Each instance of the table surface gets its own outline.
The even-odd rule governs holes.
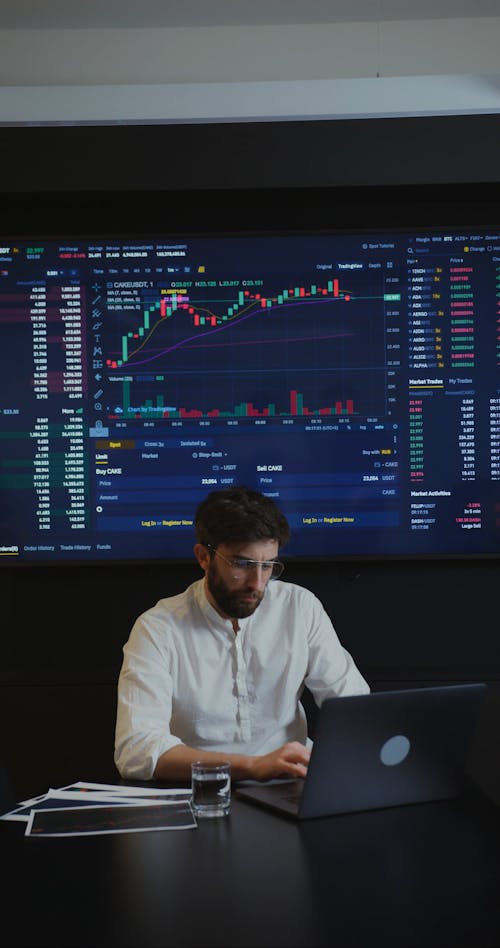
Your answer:
[[[25,824],[0,820],[0,842],[3,872],[0,945],[10,946],[88,946],[127,948],[265,948],[333,946],[368,948],[372,946],[475,946],[500,946],[500,809],[479,792],[457,799],[305,821],[297,823],[234,798],[229,817],[199,822],[197,829],[124,833],[107,835],[40,839],[24,837]]]

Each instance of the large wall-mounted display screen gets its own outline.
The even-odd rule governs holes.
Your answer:
[[[162,234],[0,238],[0,564],[192,559],[194,508],[210,490],[240,483],[256,488],[274,498],[290,520],[293,539],[283,552],[286,557],[325,558],[491,555],[500,551],[500,226],[431,227],[286,233]]]

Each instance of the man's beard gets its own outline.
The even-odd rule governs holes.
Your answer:
[[[217,573],[215,565],[212,561],[206,573],[207,587],[219,610],[229,617],[239,619],[246,618],[253,614],[261,602],[264,596],[264,592],[242,588],[231,591]],[[253,596],[251,602],[241,597]]]

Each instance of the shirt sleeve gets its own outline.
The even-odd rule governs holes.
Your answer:
[[[316,703],[320,707],[325,698],[345,696],[370,693],[370,687],[357,667],[351,655],[342,645],[332,623],[321,602],[312,593],[308,613],[308,633],[309,659],[305,683],[313,695]]]
[[[165,752],[182,741],[170,732],[170,722],[172,711],[172,677],[168,653],[163,643],[165,639],[165,624],[157,617],[143,615],[135,622],[128,641],[123,650],[124,656],[118,682],[117,711],[115,738],[115,764],[122,778],[152,780],[158,759]]]

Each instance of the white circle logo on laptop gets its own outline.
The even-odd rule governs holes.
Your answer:
[[[387,740],[382,746],[380,752],[380,758],[383,764],[389,766],[393,766],[402,762],[408,755],[410,748],[410,742],[406,736],[402,735],[395,735]]]

